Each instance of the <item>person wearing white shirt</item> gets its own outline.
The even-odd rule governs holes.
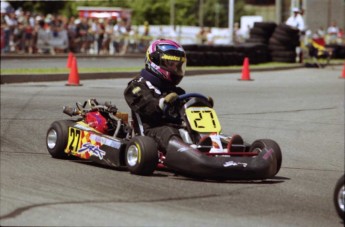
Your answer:
[[[302,35],[299,40],[303,40],[303,36],[302,38],[305,29],[305,25],[304,20],[301,14],[300,15],[301,11],[299,10],[300,9],[296,7],[291,11],[293,11],[293,15],[290,16],[286,22],[286,24],[292,27],[296,28],[300,31],[300,35]],[[303,60],[303,54],[300,46],[297,46],[296,49],[296,56],[297,54],[296,62],[300,62],[300,64]]]
[[[290,26],[294,27],[300,30],[300,31],[304,31],[305,29],[305,25],[304,20],[301,14],[300,15],[300,10],[297,8],[293,8],[293,15],[292,15],[287,19],[286,24]]]

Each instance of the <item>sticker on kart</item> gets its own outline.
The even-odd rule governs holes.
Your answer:
[[[74,155],[83,159],[88,159],[92,156],[98,157],[101,161],[103,158],[106,154],[106,152],[100,149],[101,144],[100,142],[93,139],[91,138],[94,138],[90,132],[83,131],[76,128],[71,127],[69,128],[68,137],[68,141],[67,146],[65,152],[68,153],[72,153],[72,155]]]
[[[220,133],[221,131],[221,126],[218,119],[216,112],[211,108],[207,107],[190,107],[186,109],[186,115],[190,124],[191,128],[195,131],[202,133],[213,132]]]

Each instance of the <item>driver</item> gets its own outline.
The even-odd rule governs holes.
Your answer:
[[[145,60],[145,69],[142,69],[139,75],[129,82],[127,87],[124,92],[125,99],[132,111],[133,118],[136,114],[143,126],[143,130],[144,134],[151,137],[157,142],[158,146],[162,152],[166,153],[166,149],[172,137],[180,137],[176,122],[163,116],[163,110],[166,104],[171,104],[177,99],[179,95],[185,94],[184,90],[177,86],[181,81],[185,74],[186,62],[186,54],[181,45],[171,40],[161,39],[152,42],[147,50]]]

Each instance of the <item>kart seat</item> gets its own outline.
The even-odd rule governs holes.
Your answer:
[[[237,134],[233,135],[228,143],[227,148],[228,152],[242,152],[244,147],[244,142],[241,136]]]
[[[133,126],[132,124],[134,131],[135,135],[139,135],[143,136],[144,134],[144,130],[142,122],[139,114],[134,112],[135,111],[131,111],[132,120],[133,122]]]

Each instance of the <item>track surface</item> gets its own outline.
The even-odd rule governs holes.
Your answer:
[[[197,181],[157,170],[152,177],[141,177],[132,175],[125,171],[118,171],[75,161],[64,161],[51,158],[45,146],[45,133],[51,122],[69,117],[62,113],[62,105],[73,105],[77,101],[83,101],[89,98],[96,98],[100,102],[111,101],[122,111],[129,111],[122,95],[128,79],[81,81],[83,86],[69,87],[63,82],[35,83],[1,85],[1,175],[0,182],[1,194],[0,225],[69,226],[328,226],[343,226],[337,215],[332,200],[333,190],[336,182],[344,171],[344,79],[339,79],[341,66],[322,69],[301,69],[282,71],[251,73],[252,81],[238,81],[240,74],[211,75],[185,78],[181,85],[189,92],[199,92],[213,97],[224,133],[229,134],[238,133],[248,142],[261,138],[271,138],[279,143],[283,152],[283,167],[275,178],[264,181],[249,181],[209,182]]]

